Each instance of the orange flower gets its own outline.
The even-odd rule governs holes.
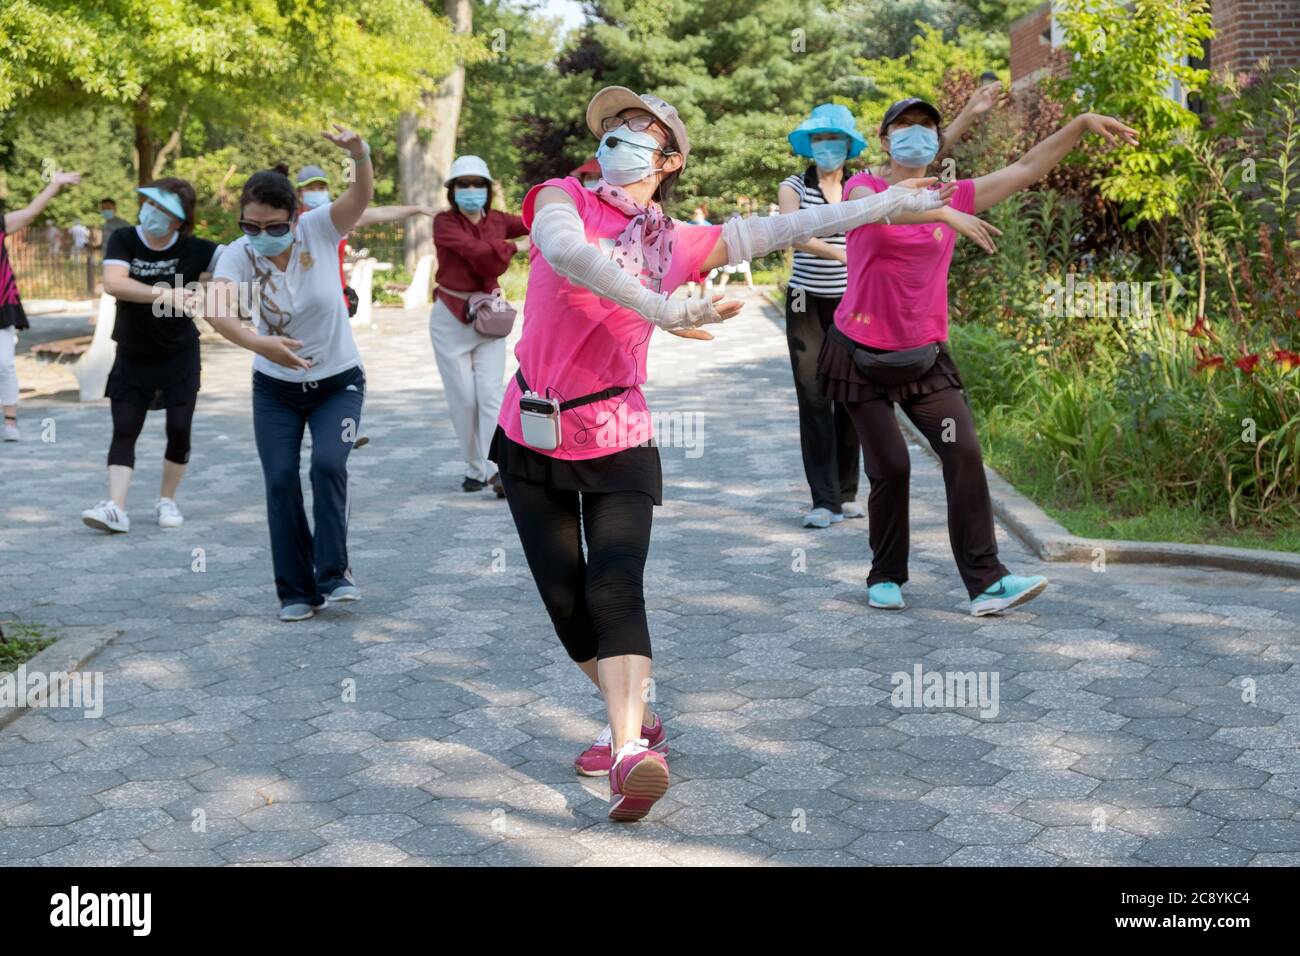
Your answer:
[[[1198,316],[1192,328],[1186,330],[1190,336],[1196,338],[1209,338],[1208,322],[1205,316]]]

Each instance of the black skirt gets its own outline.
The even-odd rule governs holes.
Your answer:
[[[107,383],[105,394],[110,399],[150,410],[156,410],[195,403],[200,387],[201,367],[199,346],[197,340],[191,348],[171,356],[148,358],[123,354],[119,349]]]
[[[604,493],[620,491],[640,491],[650,496],[655,505],[662,505],[662,474],[659,450],[651,442],[593,459],[571,460],[554,458],[515,442],[498,426],[492,440],[488,456],[501,470],[515,477],[557,489],[589,493]]]
[[[899,403],[949,388],[964,389],[958,369],[945,343],[941,343],[938,357],[931,369],[917,380],[899,385],[884,385],[868,379],[857,366],[849,348],[836,340],[836,336],[826,335],[819,357],[817,379],[818,389],[828,398],[836,402],[856,403],[879,399]]]
[[[20,300],[0,305],[0,329],[13,327],[18,330],[31,328]]]

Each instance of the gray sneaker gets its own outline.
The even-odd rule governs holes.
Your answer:
[[[294,622],[309,619],[315,615],[317,609],[310,605],[301,603],[284,605],[280,610],[279,615],[279,620],[283,622]]]
[[[333,590],[327,597],[327,601],[331,603],[348,602],[358,601],[361,597],[361,593],[357,587],[350,585],[340,585]]]
[[[827,528],[832,524],[843,521],[843,515],[834,513],[825,508],[814,508],[805,515],[802,522],[802,527],[822,529]]]

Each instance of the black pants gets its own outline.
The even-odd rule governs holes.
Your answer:
[[[649,546],[654,503],[650,495],[637,491],[596,493],[562,490],[515,476],[503,468],[500,474],[528,564],[554,627],[569,656],[577,662],[630,654],[652,657],[644,600],[643,575]]]
[[[941,459],[947,502],[949,538],[958,569],[970,596],[975,597],[1009,572],[998,559],[993,513],[974,422],[962,389],[946,388],[902,402],[903,411],[924,435]],[[896,418],[893,403],[884,398],[847,405],[862,443],[870,486],[868,501],[869,538],[874,557],[867,584],[892,581],[901,585],[908,580],[910,457]]]
[[[786,297],[786,331],[796,393],[803,464],[814,507],[840,513],[842,503],[857,498],[860,470],[860,446],[853,422],[844,405],[825,398],[816,386],[818,359],[827,330],[832,324],[840,298],[815,296],[789,286]]]
[[[135,445],[144,425],[149,410],[120,399],[112,399],[111,404],[113,432],[108,454],[108,465],[135,468]],[[167,443],[164,455],[165,460],[183,465],[188,463],[191,446],[191,433],[196,400],[187,404],[172,406],[165,409],[165,427]]]

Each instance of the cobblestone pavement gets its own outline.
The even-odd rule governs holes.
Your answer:
[[[387,311],[360,339],[370,381],[365,424],[373,444],[353,454],[352,562],[365,600],[297,625],[276,622],[261,477],[251,438],[247,355],[223,346],[208,348],[182,529],[163,532],[150,519],[163,442],[161,420],[152,417],[140,447],[130,535],[102,537],[79,525],[78,511],[102,497],[108,409],[44,400],[24,406],[28,441],[0,448],[4,482],[0,614],[62,628],[111,625],[122,633],[91,666],[104,674],[106,708],[98,720],[70,710],[33,710],[0,731],[0,861],[9,864],[1005,864],[1295,864],[1300,862],[1300,586],[1291,582],[1185,568],[1050,566],[1053,588],[1022,612],[973,620],[948,550],[941,479],[927,454],[913,448],[913,562],[904,613],[866,608],[867,531],[860,519],[814,533],[797,526],[805,502],[790,373],[779,314],[752,294],[746,312],[705,345],[656,333],[649,396],[657,412],[680,414],[677,446],[663,449],[667,502],[657,513],[647,578],[660,711],[667,720],[674,787],[644,823],[618,826],[605,821],[607,783],[575,777],[570,762],[605,723],[598,697],[563,654],[532,585],[503,502],[459,491],[460,470],[422,315]],[[999,680],[997,710],[894,707],[892,674],[975,672]],[[1000,530],[1006,563],[1026,574],[1044,569]],[[54,420],[56,442],[39,441],[40,419]]]

